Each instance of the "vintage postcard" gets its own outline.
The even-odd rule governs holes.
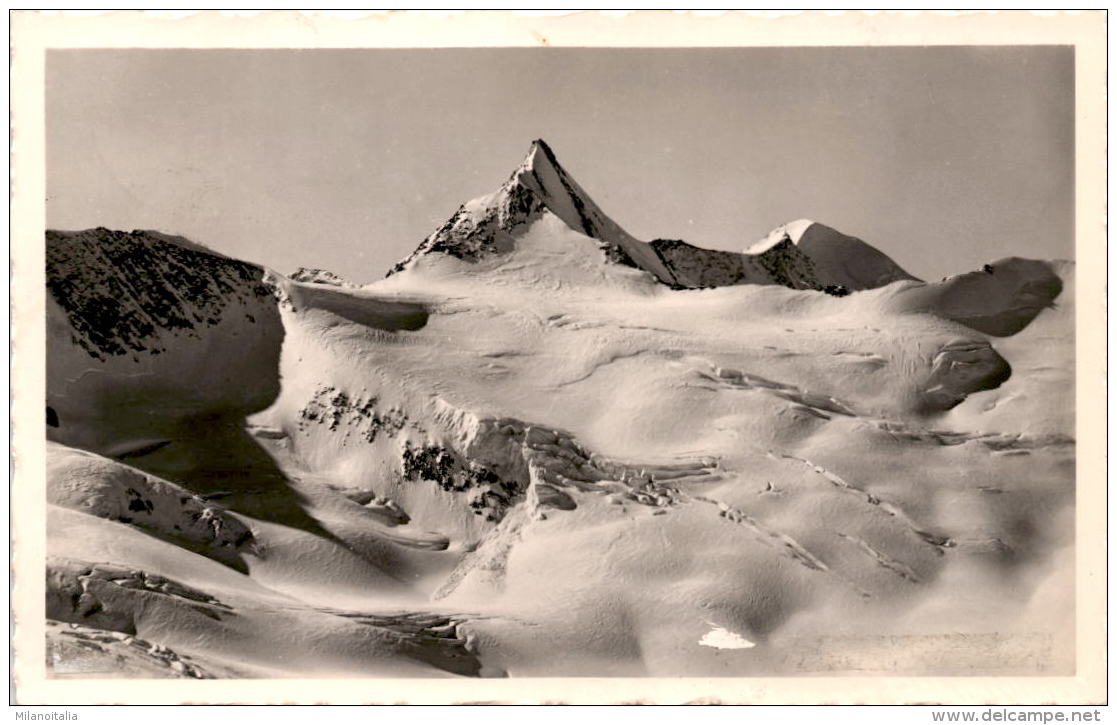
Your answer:
[[[15,700],[18,704],[173,703],[613,703],[1098,704],[1105,696],[1105,13],[387,13],[361,17],[297,12],[73,15],[25,11],[12,14],[12,489]]]

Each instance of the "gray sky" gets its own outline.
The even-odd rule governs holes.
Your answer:
[[[675,237],[705,247],[741,250],[781,223],[805,216],[867,240],[917,276],[935,279],[1005,256],[1073,258],[1074,50],[1050,47],[912,48],[321,50],[53,50],[47,56],[47,221],[50,228],[151,228],[188,237],[224,253],[290,272],[298,266],[324,267],[361,283],[375,280],[469,199],[495,190],[517,166],[534,138],[545,138],[565,167],[609,215],[638,238]]]

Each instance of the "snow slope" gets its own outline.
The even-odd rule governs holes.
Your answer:
[[[953,675],[1067,672],[1073,623],[1055,592],[1072,590],[1074,474],[1071,265],[1012,260],[934,285],[916,281],[866,244],[813,223],[788,224],[747,256],[630,238],[593,203],[540,141],[499,192],[467,204],[386,279],[362,288],[341,287],[319,273],[297,280],[209,254],[214,278],[243,269],[243,286],[232,282],[191,331],[88,325],[136,353],[90,355],[79,340],[89,313],[59,314],[49,353],[72,367],[49,380],[62,426],[49,428],[51,526],[48,602],[54,652],[76,652],[101,630],[157,644],[175,655],[141,659],[132,643],[106,634],[132,672],[164,667],[182,676],[291,676],[312,673],[463,675],[743,675],[874,671]],[[162,270],[185,246],[164,247],[152,236],[93,231],[66,258],[91,260],[90,284],[140,284],[125,258]],[[136,310],[157,296],[200,305],[197,285],[148,274]],[[243,382],[215,382],[204,350]],[[95,241],[116,250],[106,265]]]
[[[880,287],[896,281],[915,279],[884,254],[861,240],[841,233],[825,225],[805,220],[799,220],[785,226],[785,231],[798,249],[811,259],[825,285],[841,285],[851,290],[869,289]]]

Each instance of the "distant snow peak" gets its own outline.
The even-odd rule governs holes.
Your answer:
[[[519,169],[513,174],[513,178],[526,173],[533,175],[556,176],[565,174],[565,170],[560,166],[552,149],[543,139],[535,139],[532,144]]]
[[[315,268],[300,267],[288,277],[293,281],[307,283],[323,284],[340,287],[349,288],[353,288],[358,287],[340,276],[327,270]]]
[[[837,296],[913,278],[885,255],[864,242],[804,218],[781,225],[743,253],[707,249],[673,239],[658,239],[649,243],[634,238],[608,216],[560,164],[548,143],[537,138],[518,167],[496,192],[467,202],[438,230],[393,269],[392,274],[413,266],[421,259],[436,253],[472,264],[495,257],[518,256],[518,264],[502,266],[501,275],[512,269],[532,269],[521,279],[535,286],[544,277],[574,278],[587,285],[627,278],[598,265],[618,265],[642,271],[643,281],[660,283],[675,289],[696,289],[744,284],[770,284],[825,292]],[[589,253],[590,248],[554,226],[534,236],[528,232],[546,215],[595,244],[602,257]],[[493,264],[477,268],[481,275],[492,270]],[[450,274],[465,272],[467,268],[453,266]]]
[[[778,226],[771,231],[762,239],[745,250],[746,254],[754,255],[762,253],[786,239],[797,245],[807,229],[816,222],[808,219],[799,219]]]

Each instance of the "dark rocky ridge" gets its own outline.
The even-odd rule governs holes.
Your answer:
[[[194,247],[186,246],[156,233],[136,230],[130,233],[98,228],[79,232],[46,231],[46,277],[48,292],[64,311],[72,329],[73,338],[91,357],[99,359],[142,352],[155,355],[165,352],[163,345],[153,344],[161,331],[179,331],[196,337],[198,328],[219,324],[233,299],[244,301],[251,296],[268,300],[271,291],[262,283],[263,268]],[[248,322],[254,322],[250,313],[245,313]]]
[[[124,232],[99,228],[74,232],[46,231],[45,260],[47,295],[47,416],[51,440],[113,456],[133,454],[161,441],[176,440],[203,421],[234,420],[268,406],[279,393],[279,359],[284,333],[277,300],[262,267],[226,257],[187,240],[151,231]]]
[[[664,265],[673,275],[672,286],[682,289],[694,289],[746,284],[775,284],[797,289],[823,289],[816,276],[814,264],[788,237],[783,241],[760,254],[752,255],[700,248],[680,240],[655,239],[650,244]]]
[[[617,244],[610,241],[604,233],[593,220],[587,209],[586,203],[578,192],[578,187],[558,161],[553,151],[547,143],[540,138],[533,143],[540,149],[557,173],[559,179],[574,205],[577,211],[582,231],[585,235],[598,241],[601,249],[610,262],[636,268],[640,267],[626,251]]]

